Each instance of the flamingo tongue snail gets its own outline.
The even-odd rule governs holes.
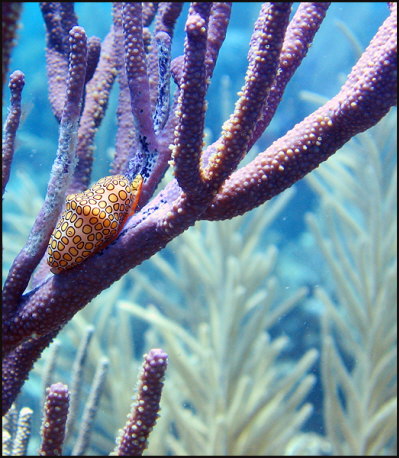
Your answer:
[[[48,249],[48,263],[51,267],[51,271],[56,274],[69,269],[81,263],[91,255],[103,249],[117,237],[127,220],[134,212],[137,206],[142,188],[143,178],[139,173],[131,182],[125,175],[115,175],[102,178],[89,189],[81,193],[68,195],[66,199],[65,210],[62,214],[50,238]]]

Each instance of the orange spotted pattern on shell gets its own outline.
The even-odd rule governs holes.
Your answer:
[[[48,263],[51,267],[51,271],[56,274],[69,269],[81,263],[90,256],[104,248],[116,238],[130,215],[133,214],[139,200],[143,179],[141,175],[137,175],[131,183],[124,175],[115,175],[102,178],[89,189],[81,193],[68,195],[66,199],[65,209],[51,236],[48,247]]]

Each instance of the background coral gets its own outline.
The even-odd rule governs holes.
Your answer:
[[[326,261],[331,279],[327,287],[316,288],[316,297],[323,306],[322,321],[322,371],[324,406],[324,419],[328,438],[332,445],[333,455],[378,455],[395,454],[397,423],[396,369],[397,351],[397,182],[396,155],[396,110],[392,112],[373,129],[358,136],[346,145],[334,159],[315,172],[308,180],[321,197],[319,213],[322,217],[308,216],[308,222]]]

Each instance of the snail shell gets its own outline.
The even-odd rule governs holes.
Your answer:
[[[103,249],[118,236],[129,216],[133,214],[138,203],[143,181],[142,175],[137,175],[131,183],[124,175],[116,175],[102,178],[89,189],[81,193],[68,195],[66,198],[65,209],[50,238],[48,249],[48,263],[51,267],[51,271],[56,274],[69,269],[81,263],[91,255]]]

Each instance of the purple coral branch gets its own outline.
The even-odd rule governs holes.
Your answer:
[[[91,80],[97,67],[100,58],[101,48],[101,40],[97,37],[93,36],[88,39],[87,46],[87,64],[85,82],[86,83]]]
[[[15,143],[16,133],[20,122],[21,114],[21,101],[22,91],[25,83],[25,79],[24,75],[21,71],[17,70],[10,75],[9,87],[11,94],[11,107],[5,123],[2,142],[2,193],[3,195],[9,179],[11,166],[12,161],[15,149]]]
[[[51,342],[58,333],[60,328],[58,328],[43,336],[23,342],[5,356],[2,362],[2,413],[5,414],[11,406],[28,376],[33,365],[40,356],[42,352]]]
[[[18,24],[22,8],[22,2],[3,2],[2,5],[2,88],[5,83],[9,68],[9,64],[12,50],[15,44],[15,39],[17,34]]]
[[[152,22],[153,21],[159,7],[159,3],[151,2],[143,2],[142,7],[142,19],[143,27],[148,27]]]
[[[215,67],[220,49],[225,39],[230,18],[232,2],[213,2],[211,10],[208,30],[206,58],[205,56],[206,73],[209,79],[211,78]]]
[[[186,25],[186,34],[183,76],[180,86],[180,92],[176,114],[180,121],[176,127],[173,154],[175,175],[182,190],[191,197],[204,196],[204,188],[201,173],[200,155],[202,151],[206,104],[205,98],[207,87],[205,64],[205,59],[207,47],[207,27],[212,3],[197,3],[191,5]]]
[[[374,125],[397,103],[396,80],[397,52],[397,43],[394,31],[397,26],[396,12],[393,12],[380,28],[368,47],[352,70],[341,90],[336,96],[297,125],[265,151],[257,156],[251,163],[235,172],[224,184],[203,216],[210,220],[231,218],[252,209],[281,192],[303,177],[343,146],[350,138]]]
[[[279,58],[282,47],[291,9],[291,3],[263,4],[257,23],[257,27],[251,40],[252,44],[248,68],[241,94],[233,113],[223,127],[221,137],[210,149],[212,153],[206,172],[208,182],[211,182],[212,188],[217,190],[224,181],[236,168],[238,164],[248,150],[249,142],[257,120],[266,101],[277,72]]]
[[[118,73],[119,92],[117,114],[117,128],[115,149],[115,153],[111,169],[111,174],[120,174],[127,168],[127,164],[132,151],[136,151],[138,139],[133,115],[131,109],[130,95],[124,61],[124,39],[122,25],[122,3],[116,2],[113,5],[113,25],[114,47],[116,66]]]
[[[271,87],[270,92],[262,109],[262,113],[258,120],[248,147],[249,151],[268,126],[273,117],[280,102],[286,86],[306,55],[310,47],[314,37],[324,19],[326,12],[331,3],[312,3],[302,2],[299,6],[294,16],[288,26],[284,39],[275,79]]]
[[[143,40],[142,13],[142,8],[141,3],[123,3],[122,10],[122,23],[124,36],[125,50],[125,61],[127,77],[131,100],[131,108],[136,124],[139,137],[139,145],[141,149],[142,159],[137,160],[143,160],[142,167],[146,166],[152,155],[157,155],[157,142],[152,119],[149,83],[147,72],[147,66]],[[132,179],[141,169],[132,166],[127,171],[128,176]],[[148,179],[149,173],[144,173],[144,177]],[[132,157],[135,164],[136,157]]]
[[[53,112],[57,120],[60,121],[65,102],[68,71],[68,58],[70,50],[68,33],[72,27],[77,25],[77,19],[73,10],[73,2],[41,2],[40,6],[46,26],[46,39],[47,43],[46,50],[46,56],[49,87],[49,97]]]
[[[85,88],[86,95],[84,99],[84,108],[79,123],[78,130],[77,149],[76,147],[77,162],[71,182],[68,188],[68,193],[75,193],[85,191],[89,186],[91,177],[94,149],[94,137],[105,115],[109,100],[110,93],[116,76],[115,66],[116,66],[113,42],[115,37],[111,31],[105,38],[101,46],[101,51],[95,71]]]
[[[69,392],[67,386],[61,383],[56,383],[47,388],[47,395],[44,410],[44,415],[41,432],[42,438],[41,447],[39,451],[39,456],[62,456],[62,447],[65,436],[66,423],[69,406]]]
[[[163,381],[167,365],[167,355],[162,349],[152,349],[144,357],[144,361],[143,368],[139,383],[137,398],[119,439],[118,444],[113,454],[119,456],[141,456],[143,452],[147,447],[147,440],[150,433],[155,425],[160,407],[159,405],[163,386]]]
[[[181,13],[183,5],[183,2],[160,2],[159,4],[157,18],[156,16],[155,33],[162,31],[168,34],[172,39],[173,37],[174,29],[177,19]]]

